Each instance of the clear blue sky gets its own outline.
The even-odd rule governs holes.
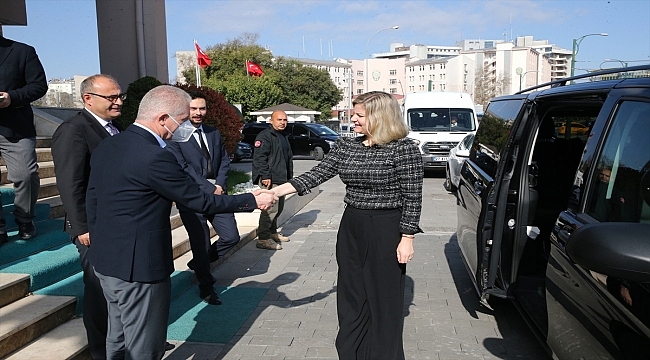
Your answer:
[[[259,45],[267,47],[276,55],[322,59],[330,59],[328,43],[332,42],[334,58],[363,59],[366,45],[371,36],[379,30],[399,25],[399,30],[382,31],[374,36],[368,46],[368,53],[387,52],[392,41],[407,45],[416,44],[453,46],[460,39],[513,39],[518,36],[531,35],[570,50],[573,38],[592,33],[609,33],[608,37],[586,37],[580,47],[576,68],[597,69],[605,59],[618,59],[637,65],[650,63],[650,0],[597,0],[437,1],[394,1],[224,0],[216,1],[166,0],[167,30],[170,78],[175,79],[175,60],[172,56],[178,50],[193,50],[193,38],[204,48],[232,39],[245,32],[259,33]],[[27,0],[28,27],[4,26],[4,36],[33,45],[37,50],[49,78],[65,78],[74,75],[90,75],[100,71],[94,0]],[[608,62],[603,67],[614,67],[619,62]]]

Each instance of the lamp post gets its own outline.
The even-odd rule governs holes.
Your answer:
[[[522,80],[524,76],[528,73],[537,73],[541,71],[525,71],[527,72],[519,73],[519,91],[523,90],[522,89]],[[520,69],[519,67],[518,69]]]
[[[400,80],[398,79],[397,81],[399,84],[402,91],[402,95],[405,96],[404,89]]]
[[[365,92],[369,92],[369,85],[368,68],[369,68],[368,64],[370,56],[368,52],[368,47],[371,40],[375,35],[383,31],[390,30],[395,30],[399,29],[399,26],[393,26],[393,27],[382,29],[378,31],[371,35],[367,42],[364,54],[368,56],[368,59],[365,60]]]
[[[576,57],[579,50],[580,43],[581,43],[583,39],[589,36],[608,36],[608,34],[606,33],[594,33],[590,34],[587,34],[573,40],[572,58],[571,61],[571,76],[574,76]]]

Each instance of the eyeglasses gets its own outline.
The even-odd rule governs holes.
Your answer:
[[[113,103],[114,103],[119,99],[123,101],[127,98],[127,94],[126,93],[122,93],[118,95],[109,95],[109,96],[88,92],[88,94],[100,97],[105,99]]]

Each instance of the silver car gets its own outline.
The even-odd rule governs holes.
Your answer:
[[[443,185],[446,191],[455,192],[459,183],[460,171],[464,162],[469,156],[470,151],[469,149],[473,141],[475,135],[474,133],[470,133],[461,140],[455,147],[450,150],[446,168],[446,180]]]

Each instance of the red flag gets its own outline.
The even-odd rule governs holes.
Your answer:
[[[246,63],[246,67],[248,74],[252,75],[253,76],[259,76],[263,75],[263,71],[259,65],[253,62],[247,60]]]
[[[205,68],[211,64],[211,60],[209,56],[201,49],[196,41],[194,41],[197,54],[197,60],[198,64],[201,68]]]

